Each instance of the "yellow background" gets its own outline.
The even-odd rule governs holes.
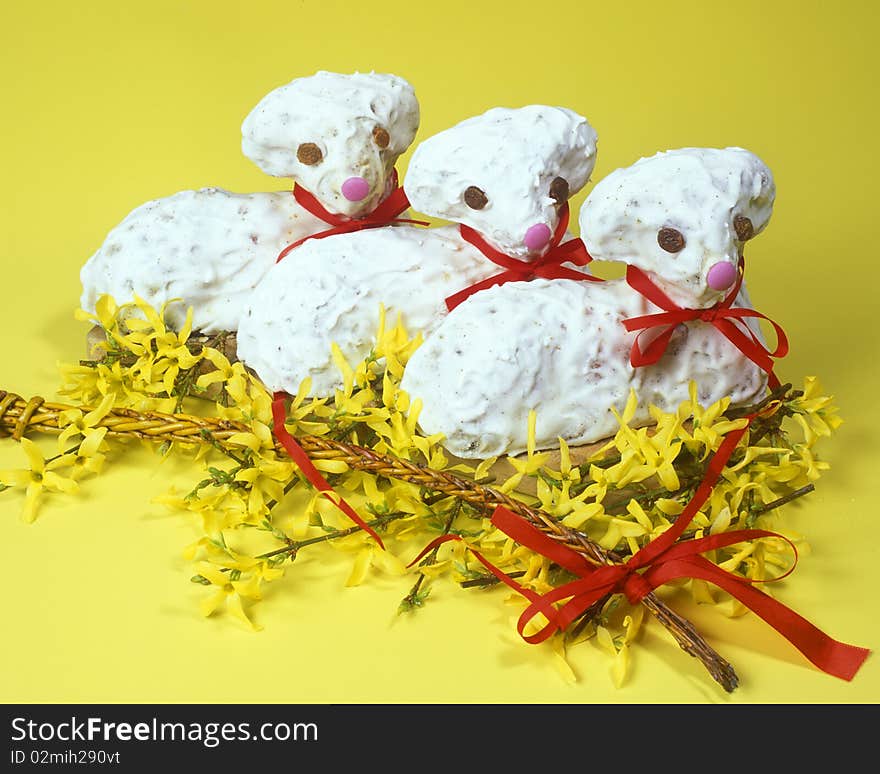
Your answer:
[[[595,179],[658,150],[676,147],[742,145],[761,155],[777,176],[778,202],[769,230],[749,247],[748,281],[756,306],[784,324],[794,346],[779,372],[795,382],[814,372],[836,396],[847,424],[820,450],[833,466],[813,495],[785,512],[785,524],[805,534],[813,549],[777,596],[829,633],[851,643],[880,648],[880,589],[878,349],[876,335],[878,128],[877,4],[870,2],[552,2],[341,2],[333,0],[144,3],[5,3],[0,22],[0,262],[0,388],[53,398],[57,362],[81,356],[85,327],[71,317],[79,296],[78,269],[122,216],[149,199],[208,184],[244,191],[279,188],[240,154],[240,122],[270,89],[318,69],[392,71],[412,81],[422,104],[420,139],[494,105],[563,104],[587,116],[600,135]],[[0,494],[0,700],[147,702],[875,702],[880,684],[880,657],[872,656],[852,684],[823,675],[755,616],[730,621],[709,608],[680,607],[738,668],[742,688],[728,697],[653,623],[644,630],[626,686],[613,689],[605,655],[589,642],[570,652],[579,683],[561,681],[547,650],[519,642],[501,592],[465,592],[450,584],[437,585],[428,607],[412,617],[397,618],[394,610],[412,580],[375,576],[361,588],[343,589],[346,567],[334,550],[305,552],[271,596],[254,609],[265,631],[252,635],[223,617],[202,620],[181,549],[194,535],[186,521],[149,502],[173,483],[191,483],[193,469],[134,447],[73,498],[51,498],[32,527],[19,521],[20,494]],[[22,463],[13,441],[0,440],[0,469]]]

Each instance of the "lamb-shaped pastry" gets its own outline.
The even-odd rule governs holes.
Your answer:
[[[415,150],[403,186],[414,208],[428,215],[464,224],[425,229],[409,226],[395,226],[307,241],[268,272],[250,298],[238,331],[238,355],[272,391],[296,392],[301,382],[310,376],[313,395],[327,395],[343,381],[330,355],[333,342],[352,363],[369,355],[382,303],[391,316],[400,313],[408,330],[429,336],[447,313],[446,299],[482,281],[499,282],[551,260],[556,254],[567,256],[562,241],[568,220],[567,198],[586,184],[595,162],[596,134],[585,118],[565,108],[534,105],[516,109],[496,108],[466,120],[422,142]],[[575,273],[573,266],[549,268]]]
[[[370,73],[341,74],[322,72],[295,80],[267,94],[242,123],[242,152],[269,175],[295,180],[294,196],[290,191],[238,194],[215,188],[185,191],[140,205],[115,227],[81,270],[82,307],[90,312],[101,294],[110,293],[121,303],[137,295],[157,307],[172,299],[183,299],[169,308],[169,324],[180,327],[188,305],[193,305],[193,327],[204,332],[236,331],[245,300],[285,247],[342,223],[354,227],[397,193],[396,159],[412,144],[419,124],[419,106],[410,83],[395,75]],[[383,219],[387,222],[407,206],[400,190],[403,205]]]
[[[635,423],[649,423],[649,403],[669,412],[688,398],[689,381],[697,382],[700,402],[711,402],[730,395],[734,404],[753,400],[765,390],[773,355],[784,354],[784,336],[774,353],[768,353],[741,282],[743,243],[764,229],[770,217],[776,189],[770,171],[754,154],[739,148],[717,149],[688,148],[661,153],[614,172],[595,185],[580,213],[581,236],[593,259],[628,263],[627,277],[604,282],[580,282],[564,279],[510,283],[478,293],[457,307],[409,360],[401,386],[424,404],[418,421],[425,434],[444,433],[447,450],[466,459],[525,452],[529,411],[536,410],[538,447],[553,448],[560,437],[572,444],[590,443],[614,434],[618,424],[610,408],[622,410],[632,387],[640,398]],[[677,308],[696,309],[685,322],[632,319]],[[724,317],[729,305],[746,308]],[[748,358],[731,337],[753,354]]]

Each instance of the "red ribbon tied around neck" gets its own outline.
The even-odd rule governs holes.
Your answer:
[[[342,497],[335,492],[325,478],[315,466],[303,448],[287,430],[285,426],[286,413],[285,402],[289,395],[282,391],[274,392],[272,405],[273,425],[273,432],[276,438],[309,482],[338,508],[345,515],[372,537],[384,551],[384,544],[379,536]]]
[[[297,184],[294,184],[293,195],[297,202],[308,212],[331,226],[331,228],[303,237],[284,248],[277,257],[276,264],[284,259],[289,252],[310,239],[320,239],[330,236],[390,225],[407,223],[424,226],[431,225],[426,221],[408,219],[399,217],[410,205],[404,189],[398,185],[398,176],[395,168],[392,177],[393,190],[373,211],[360,218],[353,218],[329,212],[323,206],[314,195]]]
[[[699,320],[711,324],[735,345],[747,357],[768,374],[771,390],[779,387],[779,381],[774,372],[773,358],[785,357],[789,349],[788,340],[781,326],[760,312],[749,308],[731,307],[742,286],[744,259],[740,256],[737,280],[729,293],[716,305],[704,309],[680,308],[661,291],[643,271],[632,265],[627,266],[626,282],[653,304],[664,311],[623,320],[623,324],[628,332],[661,328],[660,332],[644,349],[640,348],[638,335],[632,346],[630,360],[633,368],[657,363],[665,352],[677,325],[688,321]],[[777,339],[776,348],[771,351],[764,346],[756,335],[745,323],[736,324],[746,318],[757,318],[767,320],[774,328]]]
[[[497,250],[485,241],[477,231],[463,224],[459,226],[460,233],[463,239],[475,247],[492,262],[505,270],[474,284],[446,298],[447,310],[451,311],[466,299],[481,290],[513,281],[527,281],[535,278],[584,280],[601,281],[600,278],[585,274],[561,265],[567,261],[579,266],[586,266],[592,259],[580,238],[575,238],[561,244],[568,227],[570,215],[567,201],[561,208],[559,220],[548,249],[544,255],[532,262],[515,259]]]
[[[523,518],[500,506],[493,513],[491,522],[518,543],[546,557],[579,578],[542,595],[521,585],[477,552],[472,551],[478,560],[497,578],[529,600],[530,604],[520,616],[517,627],[519,633],[528,643],[540,643],[557,631],[563,631],[594,604],[609,594],[622,593],[635,605],[655,589],[675,579],[687,578],[707,581],[729,593],[758,615],[785,637],[815,665],[828,674],[848,680],[854,677],[871,651],[834,640],[801,616],[752,585],[756,581],[728,572],[700,555],[704,552],[763,537],[783,538],[794,549],[792,542],[776,533],[758,529],[745,529],[677,542],[698,511],[708,499],[730,456],[749,425],[728,434],[711,460],[704,478],[686,507],[670,528],[638,551],[624,564],[596,566],[570,548],[550,538]],[[433,541],[410,564],[415,564],[437,545],[460,537],[445,534]],[[525,634],[526,626],[539,613],[548,621],[538,632]],[[773,580],[779,580],[793,571],[793,566],[788,572]]]

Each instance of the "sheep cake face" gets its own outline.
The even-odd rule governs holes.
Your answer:
[[[707,307],[722,299],[736,280],[738,262],[745,243],[764,229],[771,215],[776,189],[770,169],[756,156],[745,149],[682,148],[641,159],[632,166],[616,170],[597,183],[582,207],[580,217],[581,236],[594,259],[625,262],[646,271],[672,300],[682,306]]]
[[[595,163],[597,136],[585,118],[565,108],[531,105],[518,109],[494,108],[481,115],[470,118],[424,141],[416,148],[407,171],[404,187],[414,208],[428,215],[464,224],[476,230],[498,250],[513,257],[532,259],[543,253],[558,223],[560,205],[587,183]]]
[[[359,217],[371,212],[389,192],[392,184],[392,171],[398,158],[413,142],[420,120],[419,105],[412,87],[405,79],[390,74],[368,73],[341,74],[321,71],[312,76],[297,79],[267,94],[245,119],[242,125],[242,151],[269,175],[291,178],[318,198],[328,211],[351,217]]]

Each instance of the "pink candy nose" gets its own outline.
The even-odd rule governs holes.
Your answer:
[[[534,251],[539,250],[545,246],[550,241],[551,235],[551,230],[546,224],[535,224],[527,229],[524,238],[524,244],[530,250]]]
[[[725,261],[717,263],[710,267],[707,276],[707,282],[710,288],[720,291],[725,290],[732,286],[737,277],[737,269],[731,264]]]
[[[370,187],[366,180],[361,177],[352,177],[343,182],[341,189],[343,196],[348,200],[353,202],[362,200],[370,193]]]

